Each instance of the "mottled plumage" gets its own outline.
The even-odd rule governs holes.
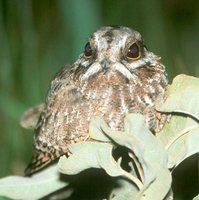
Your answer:
[[[34,146],[35,150],[32,162],[26,170],[26,174],[29,175],[37,171],[58,157],[64,154],[68,154],[68,144],[89,140],[88,130],[90,121],[93,116],[101,116],[113,130],[123,130],[123,119],[127,113],[142,113],[145,117],[147,126],[155,133],[162,127],[161,116],[154,108],[156,102],[163,102],[165,98],[165,93],[167,85],[167,79],[164,66],[160,62],[160,58],[147,50],[143,43],[143,39],[138,32],[126,27],[103,27],[90,36],[84,51],[79,57],[75,63],[70,66],[66,66],[59,71],[51,83],[44,109],[39,118],[35,131]]]

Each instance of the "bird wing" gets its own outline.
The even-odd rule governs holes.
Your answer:
[[[31,107],[23,113],[21,118],[20,120],[20,124],[23,128],[28,129],[35,129],[40,116],[42,112],[45,108],[45,104],[43,103],[40,104],[33,107]]]
[[[54,147],[52,143],[48,144],[47,140],[48,141],[49,137],[53,137],[52,135],[48,135],[48,133],[43,132],[42,128],[46,126],[46,124],[52,129],[51,134],[53,133],[54,134],[56,130],[52,130],[54,129],[48,125],[48,121],[47,119],[51,114],[52,116],[52,109],[53,105],[55,105],[59,98],[59,94],[62,93],[60,89],[63,84],[67,85],[70,80],[71,80],[69,70],[69,66],[65,66],[57,73],[51,82],[48,92],[46,101],[46,105],[41,114],[37,123],[34,138],[34,151],[31,163],[28,166],[25,170],[25,175],[28,176],[40,170],[47,165],[57,158],[66,153],[55,147]],[[39,137],[41,133],[44,135],[45,142],[40,140]]]
[[[41,169],[50,163],[52,159],[50,153],[46,152],[42,152],[42,151],[35,150],[34,154],[33,155],[31,163],[29,164],[25,170],[25,175],[28,176],[32,175],[33,174]]]

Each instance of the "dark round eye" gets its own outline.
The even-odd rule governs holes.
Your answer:
[[[85,57],[89,58],[90,57],[92,56],[93,52],[92,48],[91,47],[89,42],[85,45],[84,52]]]
[[[139,58],[140,54],[138,45],[135,43],[133,44],[129,47],[129,48],[127,52],[127,56],[126,54],[127,58],[132,59],[134,59]]]

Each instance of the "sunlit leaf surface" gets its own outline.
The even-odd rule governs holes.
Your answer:
[[[31,177],[10,176],[0,179],[0,196],[4,196],[8,197],[12,199],[26,199],[35,200],[43,197],[68,185],[68,183],[64,182],[62,182],[59,178],[59,173],[57,172],[57,168],[56,166],[52,166],[46,170],[39,173]]]
[[[168,96],[165,103],[156,107],[158,110],[164,112],[176,112],[188,114],[198,119],[199,121],[199,106],[197,106],[199,101],[199,79],[195,77],[184,75],[177,75],[173,80],[172,85],[169,86],[168,91]]]

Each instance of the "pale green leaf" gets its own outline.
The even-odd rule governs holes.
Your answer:
[[[199,119],[199,108],[198,104],[199,100],[199,78],[194,77],[185,75],[179,75],[174,78],[172,83],[168,88],[168,95],[166,100],[165,103],[157,106],[157,110],[164,112],[178,112],[188,114],[198,119]]]
[[[123,179],[119,179],[117,182],[118,187],[114,188],[111,194],[111,196],[114,196],[110,198],[108,199],[115,200],[130,200],[135,199],[138,193],[138,189],[130,182]]]
[[[176,116],[172,116],[171,120],[167,123],[163,129],[159,134],[157,138],[164,143],[166,149],[167,149],[169,156],[168,164],[168,168],[172,168],[175,167],[188,157],[198,152],[199,152],[199,125],[197,121],[192,118],[188,117],[175,115]]]
[[[65,174],[72,175],[77,174],[86,169],[91,168],[101,168],[100,161],[103,163],[104,158],[107,162],[111,162],[111,152],[113,147],[112,144],[107,143],[89,142],[85,142],[78,144],[74,144],[70,146],[70,150],[72,153],[67,159],[66,156],[62,156],[59,161],[58,166],[60,172]],[[115,173],[116,177],[117,172],[115,172],[116,174]],[[106,157],[109,156],[108,158]]]
[[[190,156],[194,154],[199,152],[199,127],[190,131],[186,134],[181,137],[170,145],[168,149],[168,152],[171,157],[172,161],[175,165],[174,166],[176,167],[184,160]]]
[[[197,196],[192,199],[194,200],[199,200],[199,195],[197,195]]]
[[[91,120],[91,121],[89,125],[89,133],[92,139],[104,142],[109,142],[110,140],[103,132],[101,128],[101,118],[97,117],[93,117]]]
[[[74,175],[79,173],[83,171],[84,170],[91,168],[101,168],[105,170],[109,175],[114,177],[117,176],[122,176],[133,181],[138,188],[141,188],[142,186],[141,182],[138,179],[121,168],[120,163],[120,161],[116,162],[112,156],[112,151],[113,145],[108,143],[90,142],[86,142],[84,143],[71,145],[70,150],[70,151],[74,153],[67,158],[65,157],[67,156],[62,156],[59,161],[58,166],[60,172],[69,175]]]
[[[34,175],[35,176],[29,177],[11,176],[0,179],[0,196],[4,196],[13,199],[22,199],[27,200],[25,199],[33,200],[41,198],[62,188],[68,185],[67,184],[66,182],[62,182],[59,178],[59,174],[57,170],[57,166],[52,166],[41,172]]]
[[[70,175],[74,175],[79,173],[84,170],[90,168],[101,168],[98,158],[102,159],[104,159],[99,156],[105,156],[109,155],[112,150],[113,146],[111,144],[107,143],[89,142],[84,142],[86,143],[74,144],[70,146],[70,150],[72,153],[67,159],[66,156],[62,156],[59,161],[58,164],[59,171],[62,173]],[[111,159],[110,157],[109,160]]]
[[[138,199],[144,196],[149,200],[158,200],[164,198],[168,192],[170,188],[171,184],[171,175],[169,171],[166,167],[167,165],[167,161],[168,157],[164,147],[146,127],[143,116],[138,114],[129,114],[125,119],[125,132],[115,131],[111,130],[103,120],[101,120],[100,124],[102,132],[105,134],[119,145],[125,146],[134,152],[141,164],[144,172],[144,186],[141,190]],[[158,194],[153,191],[159,191]]]

